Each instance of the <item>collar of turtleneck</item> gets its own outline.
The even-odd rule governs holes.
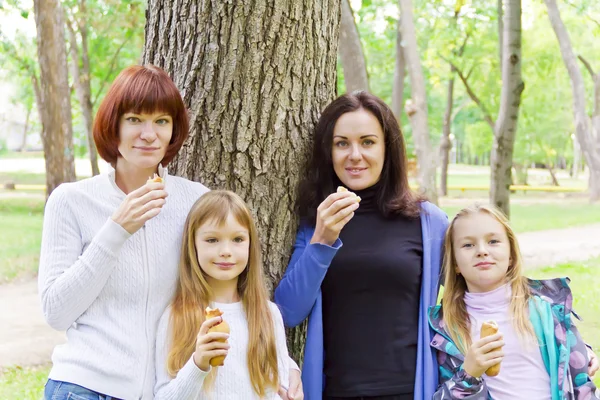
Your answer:
[[[511,287],[508,283],[488,292],[480,293],[465,292],[464,299],[466,306],[469,308],[480,311],[490,311],[505,308],[510,304],[511,296],[512,292]]]

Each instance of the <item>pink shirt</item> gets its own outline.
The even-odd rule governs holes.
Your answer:
[[[482,323],[491,320],[495,320],[499,327],[499,331],[503,334],[505,345],[503,349],[504,355],[500,372],[496,377],[490,377],[484,374],[483,378],[493,399],[500,400],[526,399],[531,400],[551,400],[550,378],[545,366],[536,340],[532,341],[526,341],[520,340],[512,324],[512,319],[509,308],[511,293],[511,287],[507,284],[495,290],[484,293],[474,293],[466,292],[464,298],[468,313],[471,319],[471,336],[474,341],[479,339]]]

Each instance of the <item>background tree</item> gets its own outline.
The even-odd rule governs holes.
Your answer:
[[[352,9],[349,0],[341,0],[341,5],[340,38],[339,49],[340,61],[344,74],[345,84],[347,93],[357,90],[364,90],[369,91],[369,86],[366,63],[358,30],[356,24],[355,17]]]
[[[335,96],[337,50],[339,38],[340,0],[305,0],[293,2],[278,0],[224,2],[207,0],[188,1],[184,9],[176,0],[151,0],[148,7],[143,62],[162,66],[172,75],[190,111],[190,137],[172,166],[175,173],[203,183],[211,188],[228,188],[241,195],[254,211],[263,246],[265,267],[271,284],[278,281],[287,265],[297,226],[294,203],[311,141],[311,133],[321,111]],[[296,329],[290,336],[290,349],[296,359],[300,359],[303,349],[304,331]]]
[[[506,0],[503,25],[502,56],[502,85],[499,114],[494,127],[494,145],[492,149],[491,162],[490,202],[500,208],[506,215],[510,217],[510,191],[514,143],[516,135],[521,95],[524,89],[524,83],[521,77],[521,19],[522,13],[521,0]]]
[[[64,31],[64,25],[61,7],[57,0],[34,0],[34,8],[37,31],[38,55],[40,68],[41,98],[41,112],[43,128],[42,139],[46,164],[46,183],[48,196],[61,183],[76,180],[73,153],[71,110]]]
[[[432,149],[429,134],[427,102],[425,82],[417,44],[416,33],[413,19],[412,0],[400,0],[402,33],[405,56],[411,87],[411,99],[406,102],[405,110],[411,123],[418,164],[418,177],[420,190],[427,196],[430,201],[437,203],[436,176],[436,168],[435,157],[432,153]]]

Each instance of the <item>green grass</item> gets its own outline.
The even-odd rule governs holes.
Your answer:
[[[44,155],[43,151],[28,151],[24,152],[16,151],[7,151],[9,150],[0,152],[0,158],[13,159],[17,159],[38,158],[42,158],[45,156]]]
[[[596,354],[600,356],[600,257],[583,262],[561,264],[556,266],[537,269],[527,271],[527,275],[533,278],[539,279],[561,277],[569,277],[571,280],[570,286],[573,293],[573,308],[582,319],[584,321],[575,321],[584,340],[595,349]],[[600,388],[600,372],[598,372],[594,381]]]
[[[596,222],[600,222],[600,204],[592,204],[584,202],[576,202],[564,201],[553,203],[521,204],[517,203],[511,204],[510,208],[511,212],[511,225],[516,232],[524,232],[564,228],[588,224]],[[458,205],[442,206],[443,210],[447,213],[451,220],[459,210],[474,203],[471,200],[465,199],[464,204]]]
[[[36,367],[12,367],[4,370],[0,370],[0,399],[38,400],[43,399],[43,394],[44,386],[48,378],[50,366],[38,366]]]
[[[13,199],[0,199],[0,220],[2,224],[0,230],[0,284],[20,278],[26,278],[36,276],[38,266],[44,203],[43,199],[29,199],[13,198]]]
[[[10,182],[18,184],[46,184],[46,174],[39,174],[21,171],[15,172],[0,172],[0,185],[3,185],[5,183]]]

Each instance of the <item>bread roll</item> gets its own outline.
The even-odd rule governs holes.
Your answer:
[[[338,186],[337,191],[338,193],[343,192],[349,191],[344,187],[342,186]]]
[[[499,328],[495,321],[491,320],[483,323],[481,327],[480,336],[482,338],[493,335],[497,333]],[[485,373],[489,376],[497,376],[500,371],[501,363],[497,363],[487,369]],[[491,351],[496,350],[495,348]]]
[[[161,183],[164,181],[159,175],[155,173],[154,176],[148,179],[147,182],[148,183],[156,182]]]
[[[222,320],[223,321],[211,327],[208,331],[208,333],[215,332],[225,333],[230,334],[230,328],[226,321]],[[206,320],[216,317],[220,316],[224,313],[217,308],[213,309],[207,306],[206,310]],[[211,366],[215,367],[224,365],[225,356],[219,356],[212,358],[209,362]],[[222,342],[228,342],[224,339],[218,341]]]

